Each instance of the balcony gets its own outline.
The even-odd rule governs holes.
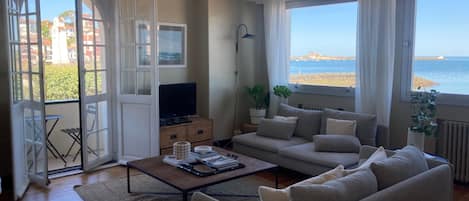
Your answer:
[[[48,168],[49,172],[54,172],[74,167],[81,168],[82,160],[80,151],[81,147],[74,138],[62,130],[67,129],[75,129],[79,130],[80,126],[79,100],[74,101],[51,103],[46,103],[45,110],[46,116],[55,116],[58,118],[54,118],[47,121],[47,131],[52,131],[48,137],[49,142],[48,145]],[[54,128],[55,120],[57,123]]]

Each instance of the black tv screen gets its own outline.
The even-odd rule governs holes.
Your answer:
[[[181,83],[179,84],[170,84],[160,85],[159,90],[159,102],[160,118],[166,118],[181,117],[196,114],[196,83]]]

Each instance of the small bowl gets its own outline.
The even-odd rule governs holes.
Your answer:
[[[202,146],[198,146],[194,147],[194,152],[201,154],[205,154],[210,152],[212,151],[212,147],[211,146],[201,145]]]

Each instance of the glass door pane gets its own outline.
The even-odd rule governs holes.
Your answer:
[[[26,171],[31,181],[44,185],[48,185],[47,162],[47,139],[45,129],[44,96],[43,66],[42,53],[41,34],[41,24],[39,0],[18,1],[12,0],[8,0],[9,12],[9,28],[10,36],[9,40],[11,53],[10,59],[12,76],[12,90],[14,93],[14,104],[21,104],[23,117],[13,117],[23,119],[23,137],[24,142]],[[16,4],[21,1],[21,6]]]
[[[106,38],[101,14],[94,1],[80,1],[81,9],[79,9],[80,24],[82,27],[79,39],[79,44],[86,44],[79,50],[83,52],[80,55],[80,77],[82,90],[81,99],[82,106],[81,110],[82,122],[82,143],[83,165],[85,170],[89,170],[111,160],[111,142],[108,117],[109,115],[109,103],[110,97],[108,93],[109,78],[108,80],[108,69],[106,59]]]

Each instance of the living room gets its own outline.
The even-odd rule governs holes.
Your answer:
[[[441,3],[435,0],[381,0],[374,2],[367,0],[170,0],[125,1],[77,0],[71,3],[75,12],[77,29],[75,72],[80,79],[76,84],[80,89],[74,102],[49,104],[44,99],[34,100],[35,93],[47,95],[47,59],[44,52],[43,69],[34,70],[35,63],[30,61],[31,71],[21,71],[14,67],[11,54],[15,51],[11,16],[6,12],[2,12],[2,27],[10,27],[9,32],[1,33],[1,58],[2,113],[6,114],[0,128],[5,131],[1,140],[2,173],[2,189],[1,200],[146,200],[179,200],[182,193],[167,188],[147,189],[144,184],[152,184],[153,180],[143,179],[143,184],[132,180],[141,175],[141,164],[130,162],[152,157],[173,154],[173,142],[192,140],[192,149],[200,145],[209,145],[222,154],[239,161],[260,160],[256,170],[247,167],[207,178],[233,174],[243,175],[239,181],[195,189],[189,188],[188,195],[203,196],[192,192],[202,191],[220,200],[255,200],[259,198],[258,185],[283,188],[337,167],[317,168],[318,172],[304,172],[294,160],[291,164],[276,161],[277,156],[258,155],[256,151],[243,149],[243,142],[257,142],[262,134],[239,141],[251,131],[265,131],[267,123],[252,122],[250,109],[256,106],[246,88],[262,87],[260,106],[264,113],[260,117],[271,118],[275,116],[296,117],[296,112],[289,113],[284,110],[327,111],[327,107],[336,111],[375,115],[378,132],[371,144],[360,140],[360,147],[349,166],[343,164],[347,170],[357,165],[359,159],[367,159],[375,150],[365,145],[382,146],[388,150],[399,150],[410,144],[421,143],[426,156],[448,161],[455,174],[455,186],[447,185],[432,197],[437,200],[451,193],[447,200],[464,200],[467,192],[466,177],[467,140],[469,116],[467,80],[468,72],[466,38],[462,36],[467,32],[467,15],[462,9],[467,3],[462,0]],[[82,162],[57,174],[42,170],[51,168],[51,150],[39,151],[46,159],[34,155],[30,166],[23,142],[28,135],[22,124],[27,121],[23,108],[29,108],[45,117],[36,124],[42,126],[38,134],[46,135],[51,125],[43,119],[50,113],[60,114],[64,117],[50,136],[64,135],[62,129],[76,128],[79,144],[71,152],[75,160]],[[163,126],[162,99],[167,93],[161,94],[161,86],[173,87],[180,84],[191,85],[194,96],[183,96],[196,106],[182,113],[194,122]],[[414,125],[415,104],[411,100],[414,94],[430,94],[432,88],[437,90],[436,105],[428,114],[430,131],[423,130],[412,142],[411,132]],[[23,2],[11,0],[0,4],[2,11],[10,9],[18,2],[17,17],[28,15],[31,19],[54,2],[44,0]],[[32,104],[27,104],[26,97],[16,95],[15,82],[25,82],[25,77],[15,78],[15,74],[28,75],[33,87],[23,89],[29,91],[33,98]],[[78,32],[86,29],[86,22],[95,22],[90,24],[96,35],[98,23],[103,22],[103,41],[86,42],[86,35]],[[51,142],[56,145],[60,156],[64,156],[73,141],[50,137]],[[362,120],[329,114],[330,119],[355,121],[356,136],[360,138]],[[104,184],[114,185],[113,181],[121,181],[114,197],[101,191]],[[96,105],[98,112],[107,116],[94,117],[99,122],[106,122],[108,127],[90,120],[90,105]],[[173,135],[173,129],[183,129],[195,133],[195,138],[182,138]],[[146,198],[147,194],[136,194],[134,191],[169,192],[174,196],[152,197]],[[285,86],[288,95],[282,99],[275,95],[274,86]],[[88,72],[93,72],[95,81],[94,94],[89,94]],[[17,46],[29,45],[30,49],[45,40],[34,42],[30,33],[27,42],[21,41]],[[128,194],[126,188],[127,167],[133,167],[130,171],[132,194]],[[94,70],[87,67],[87,50],[94,53]],[[166,49],[183,56],[173,61],[171,56],[161,54]],[[415,190],[416,197],[403,197],[399,200],[418,200],[429,197],[418,197],[423,191]],[[100,67],[97,49],[105,50],[105,59]],[[326,134],[324,114],[321,118],[319,134]],[[49,149],[48,136],[36,142]],[[34,84],[35,75],[44,76],[44,83]],[[275,124],[269,130],[273,133],[286,128]],[[246,191],[236,191],[237,184],[251,188]],[[251,196],[229,197],[220,194],[248,194]],[[90,125],[100,127],[94,136]],[[27,167],[36,167],[35,173],[27,172]],[[78,151],[77,147],[88,147],[92,150]],[[376,195],[376,200],[393,199]],[[448,182],[444,180],[422,180],[428,182]],[[176,175],[187,173],[175,168]],[[152,177],[166,171],[167,165]],[[287,104],[293,108],[286,108],[279,103]],[[262,201],[271,200],[261,195]],[[259,146],[251,143],[248,148]],[[429,163],[427,169],[435,168]],[[177,93],[172,88],[168,93]],[[171,107],[170,102],[163,109]]]

